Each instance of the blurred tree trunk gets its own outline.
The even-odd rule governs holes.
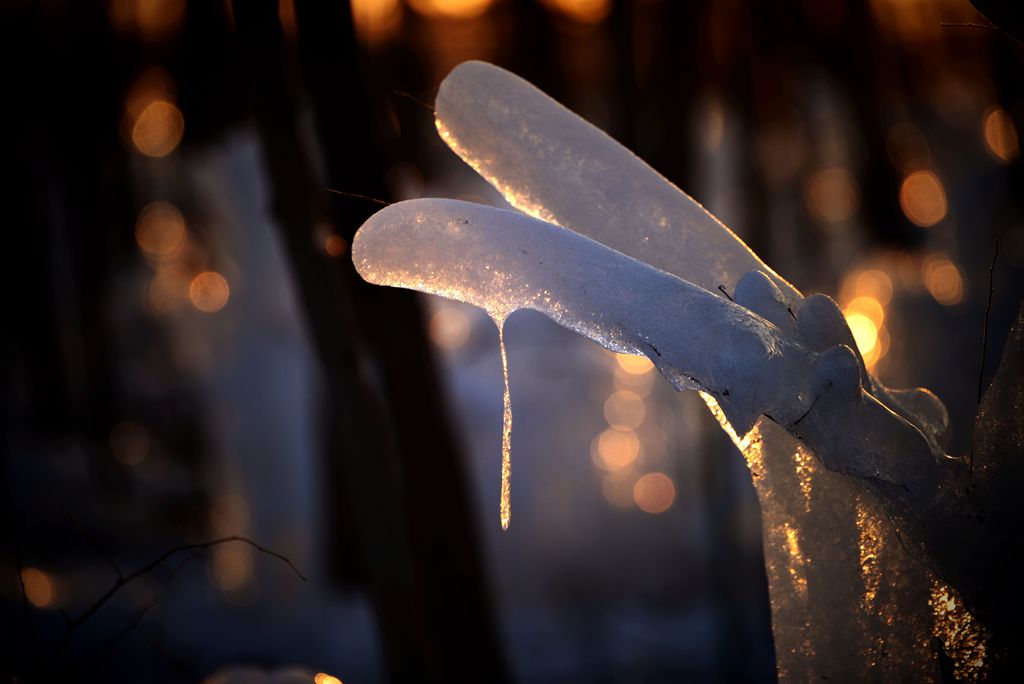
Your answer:
[[[300,136],[285,42],[278,17],[278,2],[266,0],[235,5],[236,20],[250,82],[252,104],[267,160],[272,190],[272,212],[280,227],[328,386],[331,430],[328,455],[349,508],[358,553],[371,586],[389,674],[395,680],[436,681],[503,681],[504,673],[470,511],[462,464],[449,428],[418,305],[413,293],[369,286],[358,279],[347,256],[334,260],[322,250],[322,226],[334,224],[347,242],[373,208],[346,198],[328,205],[323,185],[379,197],[386,195],[378,151],[374,149],[368,103],[360,80],[348,3],[298,3],[299,53],[307,93],[312,105],[326,178],[318,179]]]

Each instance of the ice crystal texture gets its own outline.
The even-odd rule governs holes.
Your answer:
[[[697,389],[745,457],[761,502],[765,549],[780,676],[795,678],[938,680],[940,649],[955,660],[958,676],[973,678],[985,671],[985,634],[949,580],[958,576],[957,560],[931,552],[939,535],[964,531],[960,516],[964,463],[942,453],[949,421],[942,403],[925,389],[889,391],[866,371],[840,309],[825,295],[804,296],[770,268],[721,222],[618,143],[518,77],[486,63],[467,62],[454,69],[441,85],[436,102],[437,132],[460,157],[493,185],[518,212],[444,199],[411,200],[387,207],[370,218],[356,235],[351,255],[360,274],[372,283],[410,288],[471,303],[486,309],[500,326],[515,309],[531,308],[612,350],[647,356],[677,389]],[[970,631],[970,649],[949,635],[950,624],[961,634]],[[502,522],[507,525],[504,466]]]

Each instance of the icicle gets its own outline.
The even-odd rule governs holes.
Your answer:
[[[503,399],[502,461],[501,472],[500,507],[500,518],[502,529],[507,530],[510,522],[511,512],[510,490],[511,486],[511,439],[512,417],[509,383],[507,353],[503,334],[504,318],[493,318],[499,330],[499,341],[502,364],[504,386]]]

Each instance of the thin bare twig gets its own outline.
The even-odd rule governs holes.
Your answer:
[[[182,558],[166,577],[158,596],[146,603],[137,611],[123,628],[110,637],[94,659],[90,669],[95,672],[102,663],[124,638],[140,625],[142,621],[149,611],[157,606],[163,599],[170,585],[182,568],[201,554],[203,550],[198,549]]]
[[[998,238],[994,243],[993,253],[989,271],[989,289],[985,312],[981,349],[981,358],[979,369],[977,392],[977,404],[979,407],[983,396],[984,373],[987,353],[987,338],[992,300],[994,289],[994,270],[998,253]],[[972,437],[971,449],[968,454],[968,474],[973,476],[974,454],[974,446]]]
[[[388,206],[392,203],[369,196],[357,193],[348,192],[334,189],[326,186],[326,190],[331,193],[343,196],[366,200],[384,206]]]
[[[283,561],[303,582],[308,579],[287,557],[264,547],[249,538],[237,535],[233,535],[199,543],[182,545],[171,548],[149,563],[135,571],[127,575],[119,577],[111,587],[95,601],[80,615],[72,620],[56,650],[55,656],[59,656],[67,645],[78,628],[94,614],[124,586],[141,577],[151,572],[169,558],[183,551],[193,550],[198,551],[204,550],[216,545],[236,541],[246,543],[258,551]]]
[[[980,364],[977,391],[977,405],[981,403],[983,391],[983,381],[987,350],[987,340],[988,326],[994,288],[994,270],[998,253],[998,240],[996,238],[989,270],[989,288],[984,320],[981,350],[981,360]]]
[[[996,31],[1000,31],[999,27],[989,24],[983,24],[972,22],[940,22],[940,27],[953,27],[966,28],[983,29]]]
[[[434,114],[434,108],[430,105],[418,97],[405,91],[397,90],[393,90],[393,94],[411,101],[427,109],[432,114]]]

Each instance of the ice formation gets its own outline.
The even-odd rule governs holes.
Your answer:
[[[523,80],[492,65],[470,61],[454,69],[440,87],[436,105],[437,130],[450,147],[502,193],[520,213],[444,199],[413,200],[389,206],[371,217],[356,235],[351,256],[361,275],[370,282],[419,290],[475,304],[487,310],[499,326],[516,309],[531,308],[613,350],[648,356],[677,389],[698,389],[746,459],[760,499],[779,673],[786,678],[937,680],[941,658],[953,658],[958,678],[976,678],[986,669],[985,632],[970,613],[975,596],[961,597],[951,585],[961,570],[957,554],[942,554],[943,538],[971,529],[962,512],[964,463],[942,453],[949,420],[940,401],[924,389],[890,391],[867,373],[839,307],[825,295],[804,296],[767,266],[724,225],[625,148]],[[507,391],[503,432],[502,525],[507,525],[508,450],[511,421]]]

